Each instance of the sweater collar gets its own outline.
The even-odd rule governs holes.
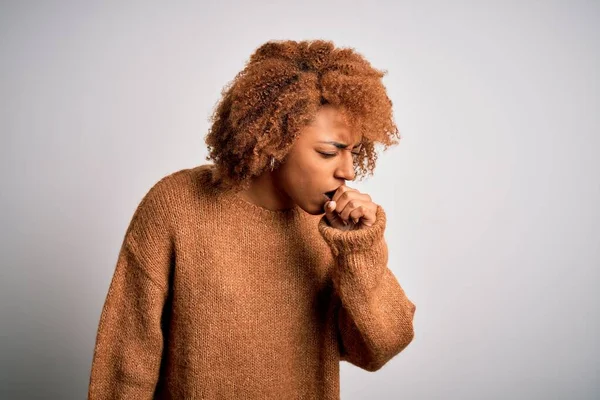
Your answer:
[[[271,210],[250,202],[242,197],[236,192],[227,191],[222,193],[221,200],[227,205],[235,208],[239,212],[243,213],[247,217],[255,219],[275,222],[278,221],[288,222],[302,218],[307,213],[296,204],[291,208],[279,210]]]

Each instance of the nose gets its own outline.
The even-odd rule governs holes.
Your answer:
[[[352,155],[350,151],[344,151],[340,158],[339,156],[340,162],[336,168],[335,177],[338,178],[343,179],[347,181],[353,181],[355,178],[354,161]]]

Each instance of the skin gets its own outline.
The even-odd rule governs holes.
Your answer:
[[[333,106],[325,105],[318,112],[313,123],[304,127],[282,164],[273,171],[268,171],[253,180],[248,190],[238,193],[239,196],[252,203],[267,209],[274,210],[288,209],[296,205],[311,215],[317,215],[325,213],[327,220],[332,227],[342,230],[355,230],[370,226],[375,222],[377,206],[368,195],[346,185],[346,181],[353,181],[355,177],[352,152],[358,152],[361,138],[355,134],[342,121],[340,115]],[[331,201],[324,193],[335,189],[336,191]],[[337,142],[338,146],[323,142]]]

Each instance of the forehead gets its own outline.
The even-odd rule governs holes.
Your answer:
[[[360,143],[360,135],[354,130],[353,130],[345,120],[343,114],[331,106],[323,106],[318,111],[313,121],[310,125],[306,126],[302,133],[306,141],[314,142],[327,141],[333,141],[347,144],[353,146]]]

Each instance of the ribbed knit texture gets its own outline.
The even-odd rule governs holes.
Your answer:
[[[329,226],[324,215],[312,216],[296,206],[288,210],[273,211],[256,206],[233,193],[220,190],[213,183],[214,167],[209,164],[172,173],[158,181],[147,193],[136,209],[125,235],[100,319],[93,359],[89,389],[89,399],[339,399],[339,361],[344,360],[368,371],[376,371],[406,347],[413,338],[413,317],[415,308],[388,267],[388,252],[384,236],[386,221],[384,210],[378,207],[376,224],[364,229],[345,232]]]

